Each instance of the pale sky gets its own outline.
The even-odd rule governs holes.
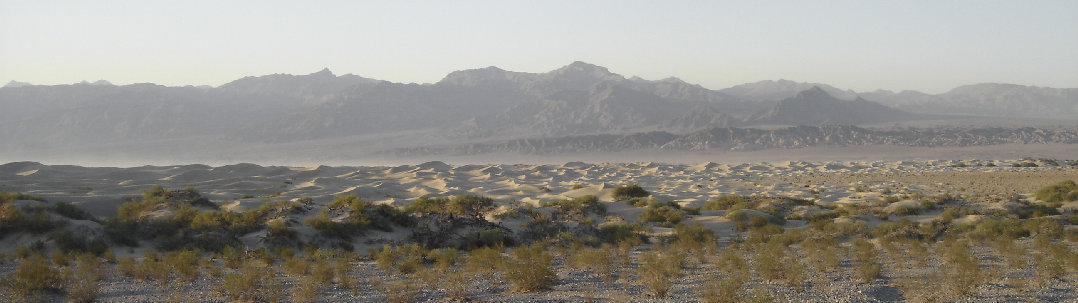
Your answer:
[[[546,72],[579,60],[603,66],[620,75],[657,79],[673,76],[714,89],[763,80],[785,79],[806,82],[820,82],[858,91],[913,89],[936,94],[964,84],[996,82],[1055,87],[1078,87],[1078,1],[512,1],[0,1],[0,85],[11,80],[41,84],[65,84],[103,79],[118,84],[149,82],[165,85],[220,85],[242,77],[277,73],[308,74],[327,67],[339,75],[348,73],[395,82],[431,83],[456,70],[494,66],[513,71]]]

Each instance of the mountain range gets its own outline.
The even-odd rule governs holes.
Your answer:
[[[491,67],[451,72],[439,82],[428,84],[405,84],[366,78],[350,74],[338,76],[326,69],[307,75],[279,74],[242,78],[217,87],[169,87],[146,83],[117,86],[103,80],[69,85],[42,86],[12,81],[0,89],[0,119],[6,122],[0,133],[2,160],[13,160],[45,154],[59,157],[65,154],[130,155],[139,153],[229,155],[240,159],[254,147],[306,153],[331,153],[349,156],[405,150],[412,152],[431,146],[494,147],[513,142],[567,142],[591,136],[622,142],[608,146],[594,146],[593,150],[609,150],[613,146],[635,142],[653,147],[694,145],[674,141],[694,134],[789,126],[818,127],[842,125],[876,126],[933,121],[992,117],[1050,119],[1071,123],[1078,117],[1078,89],[1033,87],[1007,84],[978,84],[959,87],[942,94],[933,95],[913,91],[860,93],[817,83],[801,83],[785,80],[755,82],[714,91],[673,77],[654,81],[619,75],[606,68],[582,62],[575,62],[547,73],[522,73]],[[589,150],[577,143],[572,150]]]

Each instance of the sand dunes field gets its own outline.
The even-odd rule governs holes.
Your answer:
[[[492,198],[496,206],[483,218],[517,236],[528,233],[528,218],[499,216],[509,211],[537,210],[558,215],[546,202],[595,195],[606,212],[598,216],[584,213],[588,223],[598,226],[615,222],[645,226],[651,243],[631,250],[633,258],[640,258],[676,232],[672,224],[642,221],[646,207],[636,207],[612,195],[618,186],[636,184],[650,192],[652,202],[675,202],[685,214],[682,225],[698,224],[715,234],[719,250],[738,246],[756,232],[742,228],[729,210],[708,209],[709,202],[721,196],[788,197],[809,203],[770,205],[781,210],[780,230],[813,230],[809,218],[825,212],[833,222],[862,222],[869,229],[904,220],[931,226],[949,207],[965,211],[947,221],[954,226],[971,225],[999,213],[995,209],[1010,211],[1022,203],[1041,203],[1032,196],[1041,187],[1078,178],[1078,162],[1064,160],[1026,159],[1010,160],[851,162],[705,163],[690,165],[653,163],[618,163],[596,164],[573,162],[557,165],[452,165],[436,162],[390,167],[286,167],[240,164],[214,167],[203,165],[152,166],[121,168],[66,166],[19,162],[0,165],[0,191],[34,195],[49,202],[15,201],[20,205],[44,205],[65,201],[103,220],[117,216],[117,208],[125,201],[158,184],[167,189],[193,188],[222,211],[242,213],[276,201],[309,201],[306,210],[283,215],[287,226],[297,231],[301,243],[326,246],[344,241],[360,255],[349,273],[364,281],[371,275],[380,276],[383,272],[362,255],[387,244],[403,245],[415,238],[413,229],[395,227],[385,231],[372,230],[343,240],[320,240],[323,236],[303,222],[337,197],[352,195],[369,202],[402,208],[422,197],[447,197],[468,194]],[[706,255],[686,265],[687,273],[674,280],[669,296],[654,298],[627,264],[614,284],[601,283],[588,271],[567,266],[573,253],[562,250],[554,255],[558,278],[549,290],[535,294],[510,293],[504,281],[482,280],[468,291],[469,297],[483,301],[584,301],[591,298],[609,302],[628,300],[691,301],[700,300],[709,276],[724,276]],[[809,287],[799,290],[755,275],[743,289],[746,293],[783,301],[837,301],[850,302],[909,300],[932,297],[905,286],[921,276],[945,267],[940,256],[915,266],[900,261],[905,258],[890,251],[878,261],[886,268],[876,282],[859,283],[843,271],[852,269],[854,260],[839,271],[810,272]],[[1014,285],[1015,279],[1033,279],[1037,268],[1017,267],[982,283],[969,296],[952,298],[972,302],[1025,300],[1078,301],[1075,270],[1062,262],[1065,274],[1056,280],[1031,291]],[[114,273],[105,275],[99,301],[160,301],[171,295],[166,289]],[[352,294],[330,281],[319,297],[331,301],[380,301],[387,298],[370,286]],[[228,299],[212,289],[220,278],[202,277],[182,287],[197,301],[220,301]],[[0,253],[9,254],[49,236],[17,232],[0,238]],[[972,248],[986,270],[1002,269],[1002,257],[984,245]],[[245,249],[272,248],[265,231],[238,236]],[[154,245],[149,239],[137,247],[112,249],[118,257],[139,257]],[[1078,201],[1059,204],[1057,219],[1064,223],[1078,208]],[[442,292],[424,289],[414,297],[418,300],[440,300]],[[811,255],[808,244],[793,244],[793,254]],[[932,197],[949,197],[928,208],[921,201]],[[13,263],[0,264],[0,276],[14,271]],[[763,214],[768,206],[757,206],[744,212]],[[89,231],[102,225],[84,220]],[[877,237],[871,242],[883,248],[888,245]],[[1032,235],[1017,242],[1030,247]],[[404,280],[411,276],[391,273],[390,277]],[[835,216],[835,210],[861,209]],[[1073,251],[1074,242],[1057,240]],[[289,288],[296,279],[282,278]],[[172,217],[166,209],[156,216]],[[346,220],[348,215],[337,215],[333,220]],[[842,247],[852,247],[850,241],[840,241]],[[1064,230],[1075,231],[1075,226],[1066,224]],[[49,298],[64,299],[61,292]]]

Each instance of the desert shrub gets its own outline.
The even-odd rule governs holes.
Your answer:
[[[447,295],[446,299],[453,301],[470,301],[469,291],[474,288],[475,282],[474,275],[462,270],[457,270],[447,269],[440,272],[440,287],[436,287]]]
[[[61,275],[66,279],[65,288],[68,294],[70,302],[92,302],[98,294],[100,287],[100,281],[103,276],[100,260],[94,254],[81,254],[76,257],[76,262],[73,268],[68,266]]]
[[[644,226],[639,224],[621,223],[607,223],[599,226],[600,236],[605,243],[617,243],[628,240],[642,243],[647,237],[643,235],[648,229]]]
[[[1022,219],[1033,218],[1060,214],[1059,210],[1055,207],[1050,206],[1046,205],[1036,204],[1030,203],[1026,201],[1021,201],[1022,207],[1017,208],[1013,210],[1013,213]]]
[[[640,277],[639,281],[643,284],[657,297],[665,297],[668,293],[673,280],[681,277],[682,273],[683,257],[672,251],[667,251],[663,252],[651,252],[641,255],[640,264],[635,273]]]
[[[880,274],[882,267],[879,263],[878,258],[878,253],[874,244],[862,238],[858,238],[852,242],[852,263],[854,263],[856,276],[864,283],[872,283]]]
[[[52,221],[46,209],[39,207],[32,207],[30,208],[24,208],[23,213],[14,223],[14,229],[21,230],[36,234],[42,234],[51,231],[56,228],[62,226],[67,222],[62,220],[56,221]]]
[[[29,200],[42,202],[46,202],[46,200],[39,196],[20,193],[12,193],[8,192],[0,191],[0,204],[17,201],[18,200]]]
[[[653,197],[649,198],[639,197],[634,197],[636,198],[631,198],[627,200],[626,201],[627,204],[631,206],[638,207],[645,207],[652,203],[658,201]]]
[[[408,280],[398,280],[386,282],[381,277],[370,277],[368,280],[369,283],[377,292],[385,297],[385,302],[396,303],[402,303],[413,302],[420,291],[419,284]]]
[[[626,200],[637,197],[646,197],[651,196],[649,192],[636,184],[629,185],[623,185],[618,187],[613,190],[612,197],[616,200]]]
[[[1022,224],[1022,229],[1028,231],[1029,234],[1034,235],[1043,235],[1053,239],[1060,239],[1064,234],[1064,226],[1056,220],[1047,218],[1040,217],[1026,220]]]
[[[540,206],[547,207],[551,207],[555,209],[560,213],[569,218],[578,220],[586,217],[588,213],[593,213],[599,215],[605,215],[606,211],[606,207],[599,202],[597,197],[593,195],[587,195],[569,199],[557,200],[542,202]]]
[[[817,272],[824,273],[830,270],[836,270],[840,268],[842,259],[839,259],[838,244],[837,237],[830,237],[818,238],[806,238],[801,243],[802,250],[806,255],[806,260]]]
[[[690,226],[679,224],[675,226],[674,245],[685,251],[692,251],[698,254],[702,254],[705,250],[710,251],[716,244],[717,239],[713,231],[697,223]]]
[[[787,250],[785,243],[777,238],[771,238],[773,239],[769,242],[756,248],[758,253],[756,260],[757,272],[761,278],[772,281],[780,281],[789,286],[797,288],[799,290],[803,288],[805,277],[804,272],[805,266],[796,255],[790,254]]]
[[[495,273],[503,271],[507,260],[502,254],[502,247],[482,247],[470,251],[464,263],[464,269],[465,271],[491,279]]]
[[[293,257],[286,257],[281,265],[281,269],[286,273],[293,276],[299,277],[308,275],[310,272],[310,265],[309,261],[305,258]]]
[[[446,213],[447,211],[446,207],[449,201],[449,197],[431,197],[423,196],[416,199],[413,203],[406,205],[403,209],[405,212],[422,214],[427,213]]]
[[[1037,284],[1044,286],[1049,284],[1051,280],[1060,279],[1065,276],[1066,272],[1062,261],[1051,256],[1045,253],[1037,253],[1033,255],[1034,274]]]
[[[1066,265],[1067,269],[1072,272],[1078,272],[1078,253],[1072,250],[1064,243],[1052,243],[1044,250],[1053,258]]]
[[[282,285],[275,277],[275,272],[269,267],[260,267],[250,262],[244,262],[236,273],[225,274],[217,290],[220,294],[234,301],[253,302],[277,302],[281,300],[283,296]]]
[[[295,239],[297,234],[296,231],[288,226],[286,220],[271,220],[266,223],[268,233],[266,237],[275,238]]]
[[[474,195],[457,195],[450,199],[447,208],[450,213],[463,216],[470,216],[478,218],[482,218],[485,212],[493,208],[494,202],[491,198]]]
[[[880,238],[891,238],[914,239],[920,239],[919,224],[906,218],[900,219],[902,220],[884,222],[871,230],[870,233],[873,237]]]
[[[705,206],[702,208],[705,210],[726,210],[737,204],[747,203],[748,197],[740,195],[723,195],[706,202]]]
[[[684,219],[685,215],[681,210],[670,203],[652,203],[645,210],[638,215],[638,220],[645,222],[659,222],[665,225],[671,225],[679,223]]]
[[[56,290],[61,288],[63,281],[59,270],[53,268],[45,258],[38,254],[34,254],[29,257],[22,260],[11,275],[1,281],[0,285],[4,285],[10,292],[17,296],[21,296],[27,298],[37,298],[43,295],[45,291]]]
[[[324,284],[333,281],[336,274],[335,270],[328,257],[324,256],[314,256],[311,271],[309,277],[320,284]]]
[[[130,257],[125,257],[117,259],[117,270],[121,275],[131,277],[135,277],[140,275],[137,268],[137,264],[134,258]]]
[[[512,258],[506,261],[503,268],[505,277],[510,283],[514,291],[526,293],[539,291],[550,287],[555,281],[557,277],[552,262],[552,256],[547,252],[544,244],[540,243],[533,243],[532,245],[518,247],[512,250]]]
[[[997,237],[989,242],[1005,260],[1009,267],[1013,269],[1018,269],[1024,267],[1028,264],[1027,259],[1029,252],[1025,247],[1016,243],[1014,239],[1007,237]]]
[[[338,210],[346,207],[348,211],[348,223],[364,226],[370,224],[370,216],[366,211],[371,205],[371,203],[365,200],[359,198],[353,194],[352,195],[340,196],[335,197],[326,207],[330,210]]]
[[[953,243],[948,243],[943,251],[943,258],[951,267],[949,271],[949,276],[947,280],[954,291],[959,295],[967,295],[972,291],[974,287],[982,283],[986,282],[985,274],[980,267],[980,261],[970,251],[968,242],[964,241],[953,241]]]
[[[417,243],[407,245],[393,246],[386,243],[381,251],[377,251],[372,255],[380,269],[387,271],[394,269],[400,273],[407,274],[415,272],[424,262],[424,257],[427,253],[427,249],[423,246]]]
[[[474,195],[459,195],[451,197],[427,197],[425,196],[418,198],[412,203],[404,207],[403,212],[420,214],[429,213],[438,213],[459,216],[469,216],[478,218],[482,218],[487,211],[493,209],[494,202],[491,198]]]
[[[454,248],[442,248],[431,250],[427,255],[427,259],[432,260],[436,268],[443,270],[447,270],[455,265],[460,257],[458,250]]]
[[[143,216],[153,211],[166,202],[163,197],[155,197],[151,198],[139,200],[133,199],[125,202],[118,207],[118,213],[116,219],[123,220],[138,220]]]
[[[171,267],[174,270],[181,280],[190,282],[195,280],[199,275],[199,265],[200,253],[196,250],[184,250],[168,253],[165,257],[164,263]]]
[[[725,216],[726,218],[735,222],[735,226],[738,231],[754,230],[768,227],[772,224],[785,224],[785,219],[774,217],[770,217],[763,215],[755,214],[739,209],[737,210],[729,211]],[[776,228],[780,228],[776,226],[770,226]]]
[[[292,296],[291,298],[293,302],[313,303],[318,301],[321,296],[321,284],[314,277],[301,277],[292,289]]]
[[[1040,189],[1035,193],[1035,197],[1039,200],[1051,203],[1055,202],[1078,201],[1078,184],[1071,180],[1067,180]]]
[[[396,252],[391,244],[384,244],[383,249],[379,251],[375,251],[372,255],[376,263],[379,268],[385,271],[389,271],[393,268],[399,257],[399,254]]]
[[[749,300],[743,295],[743,286],[747,281],[746,277],[738,275],[731,275],[726,277],[713,276],[707,280],[704,284],[699,292],[701,302],[710,303],[730,303],[745,302]]]
[[[345,227],[338,223],[331,220],[327,212],[323,211],[313,217],[307,218],[304,222],[305,224],[318,231],[324,236],[334,238],[345,238],[350,236]]]
[[[136,267],[142,276],[158,282],[161,287],[165,286],[170,280],[173,269],[172,266],[160,258],[156,252],[152,250],[146,250],[144,254],[142,262]]]
[[[892,215],[909,216],[916,215],[920,214],[920,210],[922,210],[918,207],[909,206],[905,206],[903,207],[899,207],[895,209],[891,212]]]
[[[609,244],[605,244],[600,248],[583,248],[576,251],[569,257],[569,264],[575,268],[585,270],[592,270],[597,277],[601,278],[604,283],[608,285],[613,282],[615,278],[614,274],[616,267],[613,250]]]
[[[487,247],[511,244],[512,239],[506,237],[501,229],[497,228],[493,228],[489,229],[485,229],[481,230],[475,234],[475,237],[467,247]]]
[[[78,220],[95,220],[96,218],[92,215],[86,211],[71,204],[66,202],[57,202],[52,208],[53,212],[57,214],[71,219]]]
[[[986,219],[981,221],[974,225],[972,230],[967,233],[967,236],[974,240],[981,241],[998,237],[1019,238],[1024,237],[1029,235],[1029,231],[1023,229],[1021,220],[1009,218],[1003,219]]]

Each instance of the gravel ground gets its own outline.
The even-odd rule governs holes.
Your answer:
[[[806,281],[804,289],[800,290],[774,282],[764,282],[757,276],[743,288],[748,296],[763,294],[777,302],[884,302],[921,301],[923,293],[943,296],[948,302],[1078,302],[1078,274],[1070,270],[1062,280],[1054,280],[1044,286],[1019,289],[1011,284],[1016,278],[1033,279],[1035,269],[1030,265],[1017,269],[1009,269],[998,254],[991,248],[984,246],[973,246],[972,252],[982,261],[982,268],[990,277],[988,282],[975,287],[970,296],[958,297],[949,294],[940,278],[926,280],[925,276],[935,271],[942,262],[935,254],[923,266],[898,262],[896,258],[878,248],[879,258],[885,267],[880,278],[871,283],[859,283],[852,278],[853,270],[847,258],[841,269],[820,273],[810,266],[806,267]],[[618,279],[609,285],[605,284],[591,271],[573,269],[566,265],[564,256],[556,256],[555,261],[558,277],[556,284],[549,290],[533,294],[511,293],[509,284],[498,273],[493,280],[478,279],[468,294],[473,300],[487,302],[695,302],[701,300],[699,292],[708,278],[721,273],[712,260],[700,265],[692,255],[683,276],[674,281],[669,294],[664,298],[653,297],[645,286],[635,282],[635,262],[627,268],[620,268],[617,273]],[[139,281],[119,275],[114,265],[108,264],[97,302],[164,302],[177,299],[181,302],[228,302],[229,299],[217,293],[216,288],[223,280],[203,274],[196,281],[179,284],[175,282],[162,286],[152,281]],[[421,290],[415,300],[421,302],[443,302],[446,294],[429,289],[420,279],[398,274],[389,274],[377,268],[373,261],[356,261],[349,275],[359,280],[359,293],[355,295],[349,290],[341,288],[337,283],[329,283],[322,288],[320,302],[366,302],[385,301],[386,297],[376,291],[366,280],[370,277],[378,277],[390,280],[409,279]],[[911,278],[926,281],[928,289],[920,289],[908,294],[898,287],[900,279]],[[290,293],[296,279],[278,273],[274,278],[282,282],[286,301],[290,300]],[[46,302],[64,302],[67,298],[62,292],[47,293]],[[0,275],[8,275],[14,271],[15,263],[0,264]],[[635,248],[634,258],[638,258],[650,248],[646,245]],[[19,299],[6,294],[0,295],[0,301],[9,302]],[[1032,249],[1030,240],[1024,239],[1018,243]],[[746,255],[752,269],[754,261],[751,253]],[[795,244],[790,251],[804,255]],[[1074,243],[1070,243],[1071,250],[1078,248]]]

